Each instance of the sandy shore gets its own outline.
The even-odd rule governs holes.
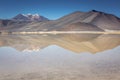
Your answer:
[[[120,31],[106,31],[108,32],[102,31],[44,31],[32,32],[28,32],[22,31],[24,32],[1,32],[1,34],[120,34]]]

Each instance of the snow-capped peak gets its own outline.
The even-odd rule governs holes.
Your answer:
[[[38,14],[33,14],[30,13],[26,14],[22,14],[25,16],[41,16]]]
[[[35,14],[32,16],[41,16],[39,14]]]
[[[29,13],[27,14],[20,14],[16,16],[13,18],[14,20],[27,21],[44,21],[48,20],[48,19],[44,17],[39,15],[40,14],[33,14]]]

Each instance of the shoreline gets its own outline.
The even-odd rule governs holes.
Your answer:
[[[120,31],[105,31],[107,32],[103,31],[44,31],[32,32],[28,32],[22,31],[24,32],[6,32],[8,31],[4,32],[5,31],[1,32],[0,31],[1,36],[3,34],[7,34],[5,35],[10,34],[120,34]]]

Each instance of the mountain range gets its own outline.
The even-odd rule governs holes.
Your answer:
[[[23,14],[19,14],[11,19],[5,20],[1,19],[0,22],[0,31],[8,31],[12,32],[29,31],[119,31],[120,29],[120,18],[119,18],[114,15],[102,12],[101,11],[91,10],[92,11],[84,12],[77,11],[64,16],[56,20],[49,20],[48,18],[41,16],[37,14],[34,15],[30,14],[25,15]]]

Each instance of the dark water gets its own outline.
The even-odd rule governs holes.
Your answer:
[[[120,75],[120,35],[111,35],[85,34],[62,34],[60,35],[0,35],[0,80],[120,80],[119,73]]]

